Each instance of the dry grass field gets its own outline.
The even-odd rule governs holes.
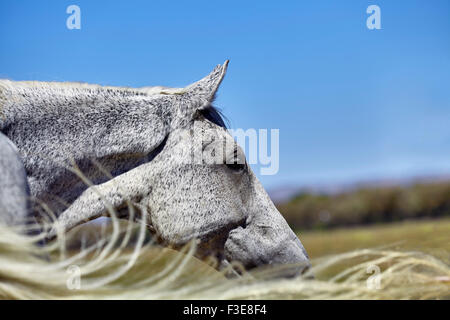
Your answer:
[[[387,249],[400,250],[419,251],[430,254],[445,260],[450,259],[450,218],[430,220],[418,221],[412,221],[378,225],[322,231],[311,231],[299,232],[298,234],[304,245],[312,259],[327,255],[341,253],[361,249],[382,247]]]

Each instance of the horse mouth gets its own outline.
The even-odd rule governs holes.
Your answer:
[[[229,239],[234,230],[241,228],[245,228],[246,224],[246,219],[242,219],[234,223],[202,232],[198,237],[201,241],[197,248],[197,254],[200,258],[213,257],[217,259],[219,264],[225,259],[224,250],[226,241]]]
[[[212,258],[216,260],[216,269],[220,270],[222,262],[225,258],[224,250],[226,241],[227,241],[234,230],[246,227],[246,219],[244,218],[232,223],[216,228],[212,228],[196,232],[195,236],[189,235],[183,237],[179,237],[175,242],[165,240],[151,224],[147,224],[148,229],[158,244],[164,246],[177,250],[179,250],[185,246],[192,240],[200,240],[196,245],[196,249],[195,256],[201,260],[205,260]]]

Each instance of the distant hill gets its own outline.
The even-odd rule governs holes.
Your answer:
[[[288,200],[281,202],[274,201],[278,208],[292,228],[297,229],[333,228],[343,226],[349,226],[398,221],[409,219],[428,218],[450,215],[450,180],[442,179],[412,179],[408,181],[380,181],[376,183],[356,184],[327,189],[301,188]]]
[[[277,204],[282,204],[287,202],[299,194],[305,193],[326,194],[332,195],[351,191],[362,188],[378,188],[399,186],[404,187],[415,184],[424,184],[444,182],[450,182],[450,174],[443,175],[427,175],[402,178],[391,178],[369,179],[352,182],[304,185],[300,184],[296,185],[292,183],[268,189],[267,191],[273,202]]]

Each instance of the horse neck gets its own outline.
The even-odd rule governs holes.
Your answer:
[[[88,177],[95,182],[102,182],[98,170],[91,160],[95,160],[103,166],[105,170],[117,175],[141,164],[146,161],[149,154],[164,140],[170,129],[170,114],[167,114],[167,105],[170,101],[160,100],[155,102],[155,98],[142,94],[134,94],[130,91],[98,90],[92,87],[85,90],[24,90],[16,92],[15,96],[10,96],[3,110],[3,118],[0,129],[19,149],[29,176],[33,196],[48,193],[60,195],[65,191],[57,189],[59,181],[64,181],[64,189],[70,189],[80,180],[67,169],[73,160]]]

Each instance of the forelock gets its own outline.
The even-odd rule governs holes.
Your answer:
[[[220,110],[215,107],[211,105],[207,106],[209,107],[200,110],[200,112],[206,119],[222,128],[227,129],[227,126],[225,122],[225,119],[223,115]]]

